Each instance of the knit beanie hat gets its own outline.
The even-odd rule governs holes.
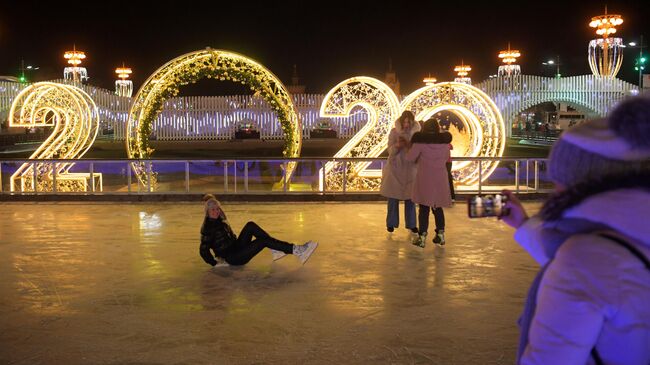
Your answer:
[[[650,97],[635,97],[626,100],[619,104],[609,115],[606,119],[588,121],[563,132],[560,138],[554,145],[549,156],[549,177],[555,182],[568,187],[581,183],[597,180],[605,176],[625,174],[633,172],[650,171]]]
[[[213,197],[206,199],[204,206],[205,215],[208,215],[208,210],[213,207],[215,207],[215,206],[219,208],[221,207],[220,202]]]

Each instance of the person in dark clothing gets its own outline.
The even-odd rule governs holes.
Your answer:
[[[200,255],[205,262],[213,266],[223,261],[231,265],[244,265],[265,248],[271,248],[274,262],[288,254],[296,255],[303,264],[307,261],[319,244],[310,240],[303,245],[296,245],[273,238],[254,222],[250,221],[243,227],[238,238],[230,226],[218,200],[211,195],[206,195],[205,202],[205,210],[206,214],[201,229]]]

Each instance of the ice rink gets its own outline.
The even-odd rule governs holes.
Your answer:
[[[224,208],[236,233],[248,220],[254,220],[275,237],[300,244],[311,238],[321,244],[304,267],[292,255],[274,263],[267,249],[244,267],[211,268],[198,257],[199,231],[203,216],[201,202],[168,204],[64,203],[0,203],[0,364],[436,364],[514,364],[518,332],[516,324],[528,286],[538,267],[512,239],[512,229],[493,219],[467,219],[465,203],[447,210],[447,246],[435,248],[429,237],[425,250],[411,245],[408,231],[402,226],[390,235],[385,229],[385,203],[224,203]],[[534,209],[540,204],[527,204]]]

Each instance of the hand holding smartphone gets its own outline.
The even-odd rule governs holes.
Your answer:
[[[496,217],[500,217],[509,213],[505,206],[509,196],[502,194],[489,194],[487,195],[477,195],[473,196],[468,199],[468,214],[469,218]]]

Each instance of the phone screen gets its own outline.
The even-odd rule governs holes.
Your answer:
[[[504,210],[504,206],[507,200],[507,196],[500,194],[495,194],[491,195],[477,195],[473,196],[468,199],[468,215],[470,218],[493,217],[497,217],[502,215]]]

